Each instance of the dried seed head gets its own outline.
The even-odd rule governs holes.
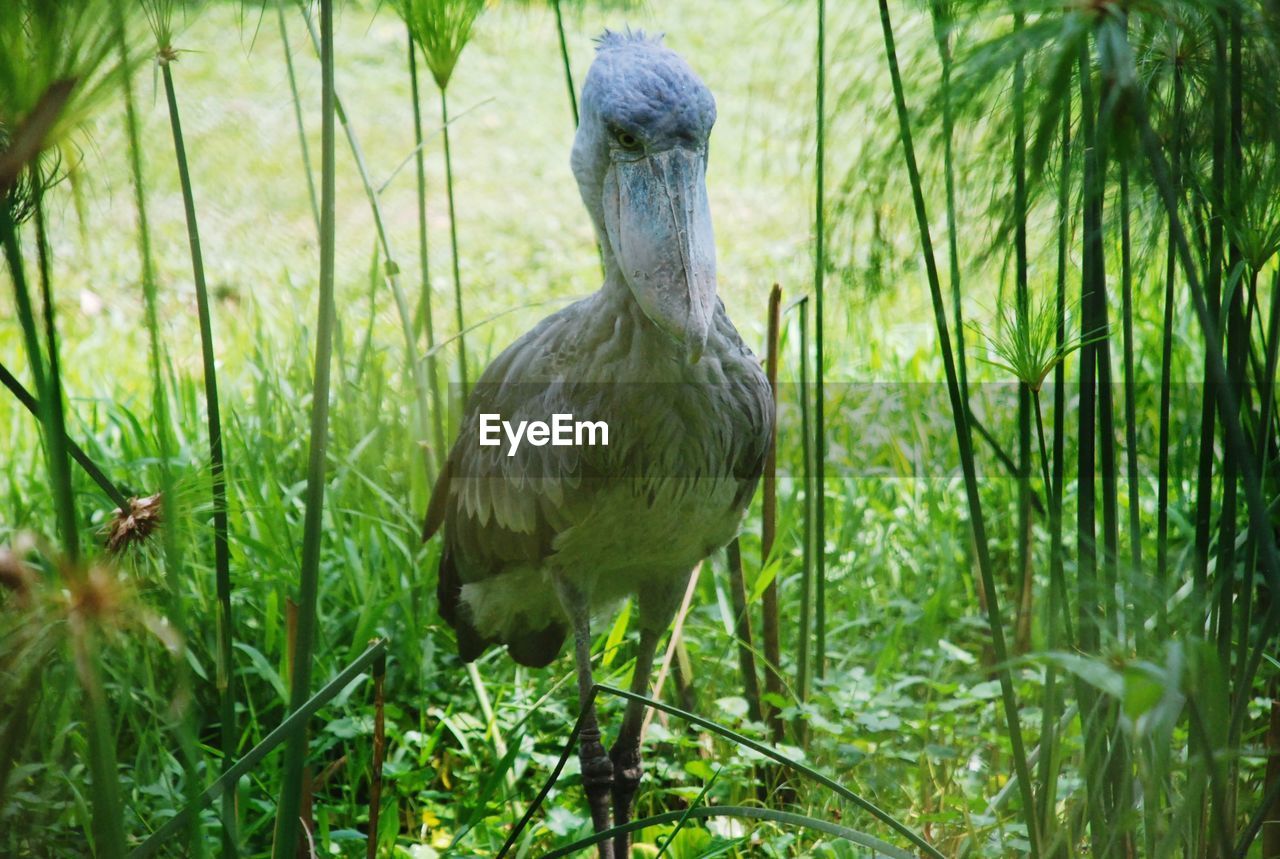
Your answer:
[[[157,493],[150,496],[129,499],[128,511],[116,508],[102,533],[106,534],[106,550],[111,553],[118,553],[131,544],[142,544],[159,527],[162,521],[161,493]]]

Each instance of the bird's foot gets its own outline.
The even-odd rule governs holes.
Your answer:
[[[579,754],[583,785],[588,801],[595,832],[603,832],[612,826],[610,799],[615,787],[614,765],[610,756],[606,753],[598,731],[583,731],[581,738]],[[613,843],[606,841],[599,844],[599,859],[615,859]]]
[[[610,753],[613,770],[613,805],[614,825],[619,826],[630,821],[633,801],[643,774],[643,766],[638,746],[620,747],[616,744]],[[616,836],[614,848],[615,859],[628,859],[630,851],[630,835],[625,833]]]

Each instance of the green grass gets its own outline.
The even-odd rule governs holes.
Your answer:
[[[45,194],[66,432],[115,484],[148,496],[168,481],[165,534],[182,558],[168,574],[160,540],[123,554],[110,608],[90,632],[67,631],[59,518],[73,509],[82,553],[95,560],[114,502],[73,462],[69,505],[50,478],[40,421],[6,392],[0,398],[0,548],[37,536],[31,582],[0,593],[0,765],[1,855],[111,854],[92,833],[95,801],[123,809],[103,837],[135,847],[160,827],[192,826],[212,854],[223,837],[215,779],[233,757],[246,760],[232,784],[242,856],[269,856],[282,794],[300,787],[301,758],[264,757],[291,709],[313,710],[306,749],[318,854],[364,857],[374,750],[371,638],[386,639],[386,751],[378,856],[495,856],[542,784],[548,793],[509,855],[540,856],[591,834],[574,758],[548,783],[576,720],[571,657],[531,672],[492,652],[468,676],[434,607],[438,544],[417,539],[430,485],[420,442],[438,446],[422,380],[404,356],[428,354],[422,324],[389,289],[386,253],[398,247],[399,284],[430,284],[440,378],[462,382],[453,329],[464,298],[470,374],[545,314],[598,286],[600,259],[570,171],[564,61],[553,9],[491,3],[449,79],[457,280],[437,102],[418,57],[429,273],[422,277],[414,111],[403,21],[372,3],[335,3],[335,84],[378,196],[381,236],[363,179],[341,134],[336,144],[333,350],[327,450],[311,462],[322,175],[312,190],[298,139],[291,74],[309,150],[321,168],[320,69],[299,11],[284,4],[294,70],[287,68],[274,9],[211,2],[177,23],[173,69],[204,255],[225,458],[232,636],[231,695],[219,691],[219,617],[226,614],[214,556],[214,490],[196,285],[162,79],[147,65],[132,78],[154,275],[142,279],[123,99],[100,101],[63,163],[71,177]],[[1277,609],[1202,586],[1196,532],[1204,336],[1187,296],[1208,289],[1201,209],[1183,204],[1174,314],[1164,318],[1167,217],[1138,139],[1108,148],[1107,159],[1125,158],[1132,235],[1120,232],[1116,164],[1106,178],[1102,237],[1112,320],[1120,316],[1120,251],[1126,248],[1124,370],[1134,378],[1115,439],[1114,498],[1137,500],[1138,526],[1097,547],[1099,579],[1110,565],[1125,586],[1104,615],[1082,607],[1080,521],[1078,406],[1081,345],[1120,356],[1121,334],[1060,326],[1082,283],[1082,126],[1064,154],[1053,98],[1077,99],[1076,45],[1024,56],[1027,188],[1013,192],[1013,54],[998,56],[1014,19],[972,19],[970,4],[892,4],[905,103],[933,234],[950,225],[943,273],[920,266],[918,227],[878,20],[869,6],[826,3],[821,363],[825,408],[799,399],[801,320],[782,313],[776,559],[762,576],[759,502],[741,538],[744,596],[755,613],[769,581],[778,583],[783,689],[764,702],[794,728],[779,752],[844,787],[792,779],[770,793],[762,756],[731,737],[767,738],[743,692],[732,587],[723,554],[712,557],[683,630],[688,658],[663,697],[731,732],[658,716],[650,730],[636,819],[652,817],[635,839],[644,856],[868,856],[878,839],[908,850],[914,832],[946,856],[1069,855],[1091,842],[1098,854],[1202,857],[1235,838],[1259,809],[1265,764],[1263,692],[1280,671],[1258,631],[1274,632]],[[625,13],[563,2],[568,66],[580,84],[604,25],[659,29],[707,80],[719,104],[708,179],[724,303],[750,346],[764,356],[768,288],[777,281],[789,303],[814,285],[816,3],[721,0],[657,4]],[[1276,375],[1276,269],[1265,224],[1243,245],[1255,270],[1253,334],[1226,338],[1218,364]],[[1216,423],[1242,478],[1236,533],[1247,540],[1259,495],[1275,499],[1274,460],[1249,413]],[[315,571],[316,594],[310,683],[291,671],[289,611],[304,566]],[[34,389],[9,273],[0,274],[0,362]],[[825,457],[824,544],[807,556],[805,456]],[[604,625],[598,682],[627,689],[631,634]],[[1211,131],[1203,75],[1179,82],[1198,156]],[[1028,553],[1033,571],[1029,655],[1008,655]],[[1020,482],[952,407],[957,398],[1029,476]],[[1057,8],[1028,6],[1018,39],[1043,41]],[[31,296],[40,296],[34,230],[21,228]],[[802,634],[823,601],[825,666]],[[1149,93],[1160,130],[1169,128],[1171,82]],[[1019,417],[1018,379],[1034,395],[1034,442]],[[1233,556],[1249,572],[1270,560],[1253,542]],[[1088,756],[1100,746],[1124,751],[1132,770]],[[601,699],[606,735],[621,719],[622,701]],[[235,734],[223,746],[221,705],[233,699]],[[950,26],[944,102],[938,26]],[[801,432],[810,415],[827,426],[823,446]],[[1089,813],[1111,804],[1110,824],[1089,829]],[[173,627],[184,623],[186,650],[175,665]],[[808,563],[825,574],[825,591],[803,580]],[[198,795],[206,801],[194,815],[168,823]],[[1168,419],[1160,384],[1168,336]],[[1139,809],[1124,797],[1136,785],[1152,800]],[[1218,635],[1239,651],[1225,671]],[[959,338],[961,317],[986,336]],[[935,319],[958,341],[949,355]],[[1248,225],[1225,224],[1226,243]]]

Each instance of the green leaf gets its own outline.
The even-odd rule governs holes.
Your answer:
[[[1123,710],[1126,717],[1135,722],[1142,716],[1154,709],[1164,697],[1165,687],[1158,677],[1148,670],[1136,665],[1126,666],[1123,675],[1124,692],[1123,697]]]

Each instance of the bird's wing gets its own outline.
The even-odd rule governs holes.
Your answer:
[[[762,475],[768,450],[772,440],[775,427],[775,411],[774,396],[760,362],[742,340],[725,315],[726,334],[738,356],[738,371],[729,376],[727,383],[734,388],[731,399],[738,404],[733,419],[736,423],[730,465],[733,476],[738,480],[738,489],[733,502],[734,508],[741,509],[748,505]],[[723,304],[719,313],[723,316]]]
[[[590,503],[583,479],[591,469],[580,447],[521,444],[513,457],[505,435],[498,446],[480,446],[481,414],[497,414],[515,426],[521,421],[549,421],[554,414],[573,412],[572,387],[558,380],[565,351],[575,347],[572,306],[548,317],[511,345],[489,366],[471,393],[457,439],[433,491],[424,528],[424,541],[444,526],[446,552],[456,570],[458,585],[483,580],[512,568],[536,565],[551,553],[554,536],[574,523],[576,512]]]

